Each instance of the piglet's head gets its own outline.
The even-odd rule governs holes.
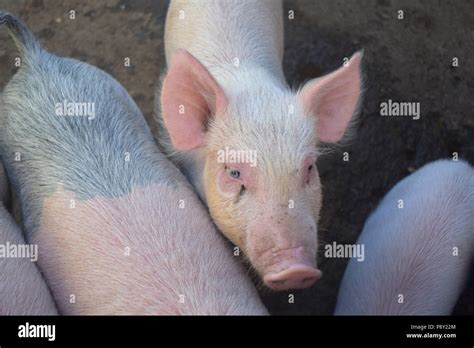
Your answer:
[[[356,53],[344,66],[325,76],[309,81],[297,92],[284,88],[268,75],[256,73],[245,78],[236,76],[234,84],[224,90],[202,64],[186,51],[178,50],[174,55],[161,92],[161,106],[164,124],[169,133],[173,147],[179,151],[195,150],[196,158],[204,162],[202,174],[202,194],[206,200],[212,217],[221,231],[242,250],[268,287],[277,290],[309,287],[322,275],[316,266],[317,226],[321,204],[321,185],[317,169],[318,147],[319,142],[337,142],[342,138],[352,117],[356,113],[361,93],[360,61],[363,55]]]

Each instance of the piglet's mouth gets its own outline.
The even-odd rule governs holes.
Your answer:
[[[310,287],[322,276],[322,272],[316,267],[315,257],[309,256],[301,246],[297,248],[292,248],[279,251],[273,251],[271,257],[273,262],[266,266],[262,272],[264,284],[271,289],[279,291],[294,289],[302,289]]]
[[[292,264],[287,268],[277,273],[272,273],[264,276],[264,281],[265,285],[274,290],[279,291],[294,289],[302,289],[310,287],[322,276],[322,272],[319,269],[302,264]]]

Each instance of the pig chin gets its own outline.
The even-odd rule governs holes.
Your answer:
[[[270,242],[266,237],[265,240],[266,249],[261,247],[262,240],[258,241],[251,237],[246,240],[246,249],[248,257],[261,276],[265,285],[272,290],[280,291],[292,289],[301,289],[310,287],[322,276],[322,272],[316,267],[316,253],[317,247],[316,243],[308,243],[308,241],[295,242],[294,240],[290,243],[281,243]],[[268,244],[274,246],[268,249]]]

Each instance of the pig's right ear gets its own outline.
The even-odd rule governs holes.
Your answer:
[[[168,131],[173,145],[177,150],[189,150],[201,146],[210,114],[222,112],[227,106],[227,99],[222,89],[203,65],[186,50],[178,49],[173,54],[168,72],[163,82],[161,94],[161,107],[164,124]]]

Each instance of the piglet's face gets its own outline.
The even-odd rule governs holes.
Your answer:
[[[314,128],[314,120],[300,110],[293,96],[285,94],[273,93],[265,98],[273,98],[272,111],[266,114],[261,110],[251,110],[247,103],[238,103],[228,108],[227,113],[214,122],[208,131],[206,141],[206,162],[203,176],[205,195],[210,212],[219,229],[235,244],[241,249],[268,287],[277,290],[310,287],[322,274],[316,267],[317,225],[321,203],[321,187],[317,170],[317,144]],[[293,105],[292,111],[288,114],[288,105]],[[291,117],[292,122],[284,122]],[[249,97],[242,95],[242,99]]]
[[[209,208],[213,219],[224,234],[235,244],[241,248],[253,266],[261,275],[266,285],[274,289],[300,288],[311,286],[321,273],[316,269],[317,231],[317,223],[321,202],[321,188],[313,156],[306,161],[290,171],[273,176],[268,174],[273,168],[251,167],[247,164],[222,164],[213,162],[210,157],[206,165],[205,178],[205,190]]]
[[[296,93],[271,85],[252,83],[227,96],[206,69],[187,52],[178,51],[172,63],[170,70],[164,82],[161,100],[164,122],[175,148],[182,151],[198,149],[205,161],[203,176],[204,194],[212,217],[222,233],[243,250],[252,265],[258,272],[267,286],[275,290],[310,287],[322,274],[316,267],[317,225],[321,203],[321,186],[317,170],[319,142],[337,142],[343,135],[357,107],[361,87],[359,67],[361,54],[354,55],[347,65],[324,77],[310,81]],[[185,117],[175,112],[180,105],[189,111]],[[185,86],[185,93],[178,93],[179,86]],[[178,84],[173,78],[179,78]]]

